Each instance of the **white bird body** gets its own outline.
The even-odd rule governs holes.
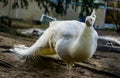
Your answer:
[[[23,50],[21,48],[21,50],[16,48],[12,49],[11,50],[19,55],[26,56],[35,55],[39,55],[43,56],[47,55],[58,54],[62,59],[68,63],[72,63],[77,61],[82,61],[86,60],[92,56],[96,50],[97,46],[97,42],[98,36],[97,32],[94,30],[93,25],[96,17],[94,17],[95,13],[92,13],[90,17],[89,15],[86,19],[86,22],[84,23],[77,21],[73,20],[65,21],[57,21],[51,22],[49,28],[45,30],[45,31],[41,37],[29,48],[27,48]]]
[[[56,37],[59,39],[56,39],[56,42],[55,49],[59,56],[63,59],[68,62],[81,61],[83,61],[91,57],[96,50],[97,44],[97,40],[98,36],[96,31],[94,30],[92,26],[91,27],[87,27],[85,23],[83,23],[76,21],[60,21],[62,22],[58,25],[56,25],[60,27],[57,31],[55,28],[54,32],[55,30],[57,33],[56,32],[54,37],[53,35],[53,40],[58,34],[62,34],[61,38],[59,37],[60,38]],[[61,27],[62,25],[64,27]],[[61,32],[58,31],[63,31]],[[53,41],[55,41],[54,39]]]

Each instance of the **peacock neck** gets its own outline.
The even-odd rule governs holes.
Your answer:
[[[80,60],[78,61],[82,60],[81,61],[85,60],[90,57],[91,52],[90,54],[91,50],[93,36],[93,32],[94,30],[92,26],[90,27],[85,27],[83,31],[80,33],[78,37],[75,41],[72,48],[71,56],[76,59],[75,60],[75,61]],[[79,55],[84,55],[81,57],[79,57]]]
[[[77,39],[78,43],[81,43],[81,41],[84,42],[84,41],[88,42],[88,40],[92,37],[93,31],[94,30],[92,26],[87,27],[87,25],[79,35]]]

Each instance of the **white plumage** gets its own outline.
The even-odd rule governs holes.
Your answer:
[[[65,21],[57,21],[51,22],[49,28],[45,30],[45,32],[43,34],[31,47],[23,49],[20,49],[14,48],[10,50],[19,55],[25,56],[36,55],[36,54],[39,55],[43,56],[47,55],[58,54],[63,60],[69,64],[72,64],[73,62],[84,61],[91,57],[94,53],[95,52],[97,47],[97,43],[98,35],[96,31],[94,30],[93,25],[95,21],[96,16],[94,10],[90,17],[89,15],[88,18],[87,16],[85,23],[84,23],[77,21],[73,20]]]

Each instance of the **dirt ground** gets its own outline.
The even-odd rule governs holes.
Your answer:
[[[24,59],[21,59],[14,54],[13,53],[9,53],[3,52],[7,50],[9,46],[13,46],[15,44],[26,44],[24,45],[29,46],[33,44],[37,38],[27,38],[21,37],[15,36],[17,37],[12,37],[8,34],[2,33],[0,31],[0,60],[4,60],[4,61],[9,63],[13,65],[13,67],[8,68],[0,66],[0,78],[68,78],[66,65],[65,63],[60,61],[56,61],[52,59],[39,57],[36,59],[29,61],[29,58],[27,62],[24,62]],[[88,67],[80,66],[75,64],[72,68],[72,73],[71,78],[116,78],[120,77],[120,53],[112,52],[103,52],[97,51],[92,58],[84,62],[79,64],[84,64],[90,66]],[[119,38],[120,38],[120,35],[118,33],[110,31],[98,31],[99,35],[110,35],[115,36]],[[98,72],[89,68],[90,67],[92,67],[94,69],[98,69],[100,70],[109,72],[110,73],[102,72]],[[112,76],[111,74],[112,72]]]

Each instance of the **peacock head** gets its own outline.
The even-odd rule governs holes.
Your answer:
[[[86,26],[93,26],[96,18],[96,14],[94,9],[90,16],[87,16],[85,22]]]

